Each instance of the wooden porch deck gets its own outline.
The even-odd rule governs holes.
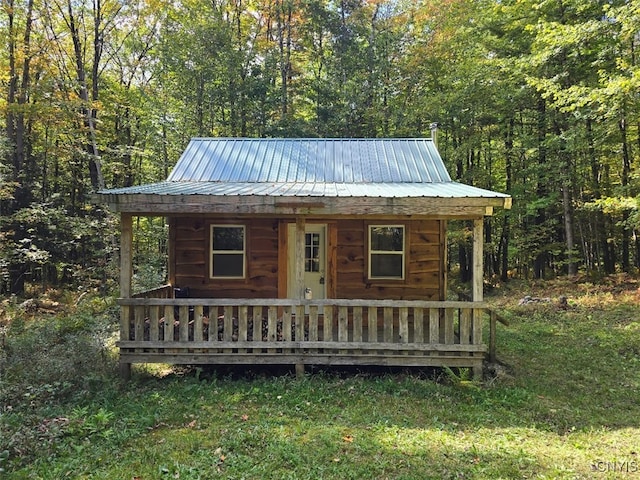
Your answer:
[[[128,366],[133,363],[210,364],[294,364],[298,369],[306,365],[367,365],[421,367],[433,366],[464,367],[472,368],[475,376],[481,376],[483,362],[487,352],[495,348],[494,335],[490,335],[489,348],[483,338],[483,322],[487,309],[483,302],[451,302],[333,299],[320,300],[272,299],[157,298],[129,298],[118,300],[122,308],[119,345],[121,365]],[[159,288],[154,296],[164,296]],[[495,320],[491,316],[493,334]]]

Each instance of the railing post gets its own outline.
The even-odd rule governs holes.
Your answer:
[[[295,312],[295,339],[300,345],[305,341],[305,305],[299,304],[291,307],[293,312]],[[296,377],[300,379],[304,377],[305,369],[304,363],[296,361],[295,366]],[[309,312],[310,324],[308,339],[312,340],[311,318],[312,314],[310,307]],[[305,349],[301,348],[296,351],[300,357],[304,356]],[[317,336],[317,322],[314,327]]]

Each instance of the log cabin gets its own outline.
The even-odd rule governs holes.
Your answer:
[[[299,139],[192,138],[165,182],[99,191],[98,200],[120,214],[120,362],[122,376],[128,377],[132,363],[211,364],[289,364],[301,375],[307,365],[441,366],[470,368],[478,378],[488,349],[482,324],[487,312],[483,297],[483,221],[496,208],[510,208],[511,196],[452,181],[432,139]],[[161,216],[168,219],[168,283],[146,292],[132,294],[132,220],[139,216]],[[447,301],[447,222],[467,219],[473,226],[473,276],[471,301]]]

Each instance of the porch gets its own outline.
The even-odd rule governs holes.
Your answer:
[[[418,367],[466,367],[472,369],[475,377],[481,377],[484,358],[495,351],[495,336],[490,333],[488,345],[483,337],[483,324],[488,311],[484,302],[461,302],[336,299],[311,300],[289,299],[167,298],[171,295],[169,287],[131,298],[124,298],[119,301],[122,310],[119,343],[121,364],[142,363],[199,364],[284,364],[295,365],[298,373],[302,373],[305,365],[372,365]],[[490,332],[495,332],[495,319],[490,315]]]

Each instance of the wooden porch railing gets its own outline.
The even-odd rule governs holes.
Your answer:
[[[122,310],[120,334],[121,363],[145,363],[158,362],[192,364],[216,363],[227,364],[251,364],[262,363],[285,364],[439,366],[481,368],[487,346],[483,341],[483,321],[486,305],[480,302],[448,302],[338,299],[312,300],[278,299],[150,298],[119,299]]]
[[[171,284],[167,284],[162,286],[140,292],[133,295],[133,298],[174,298],[174,288]]]

